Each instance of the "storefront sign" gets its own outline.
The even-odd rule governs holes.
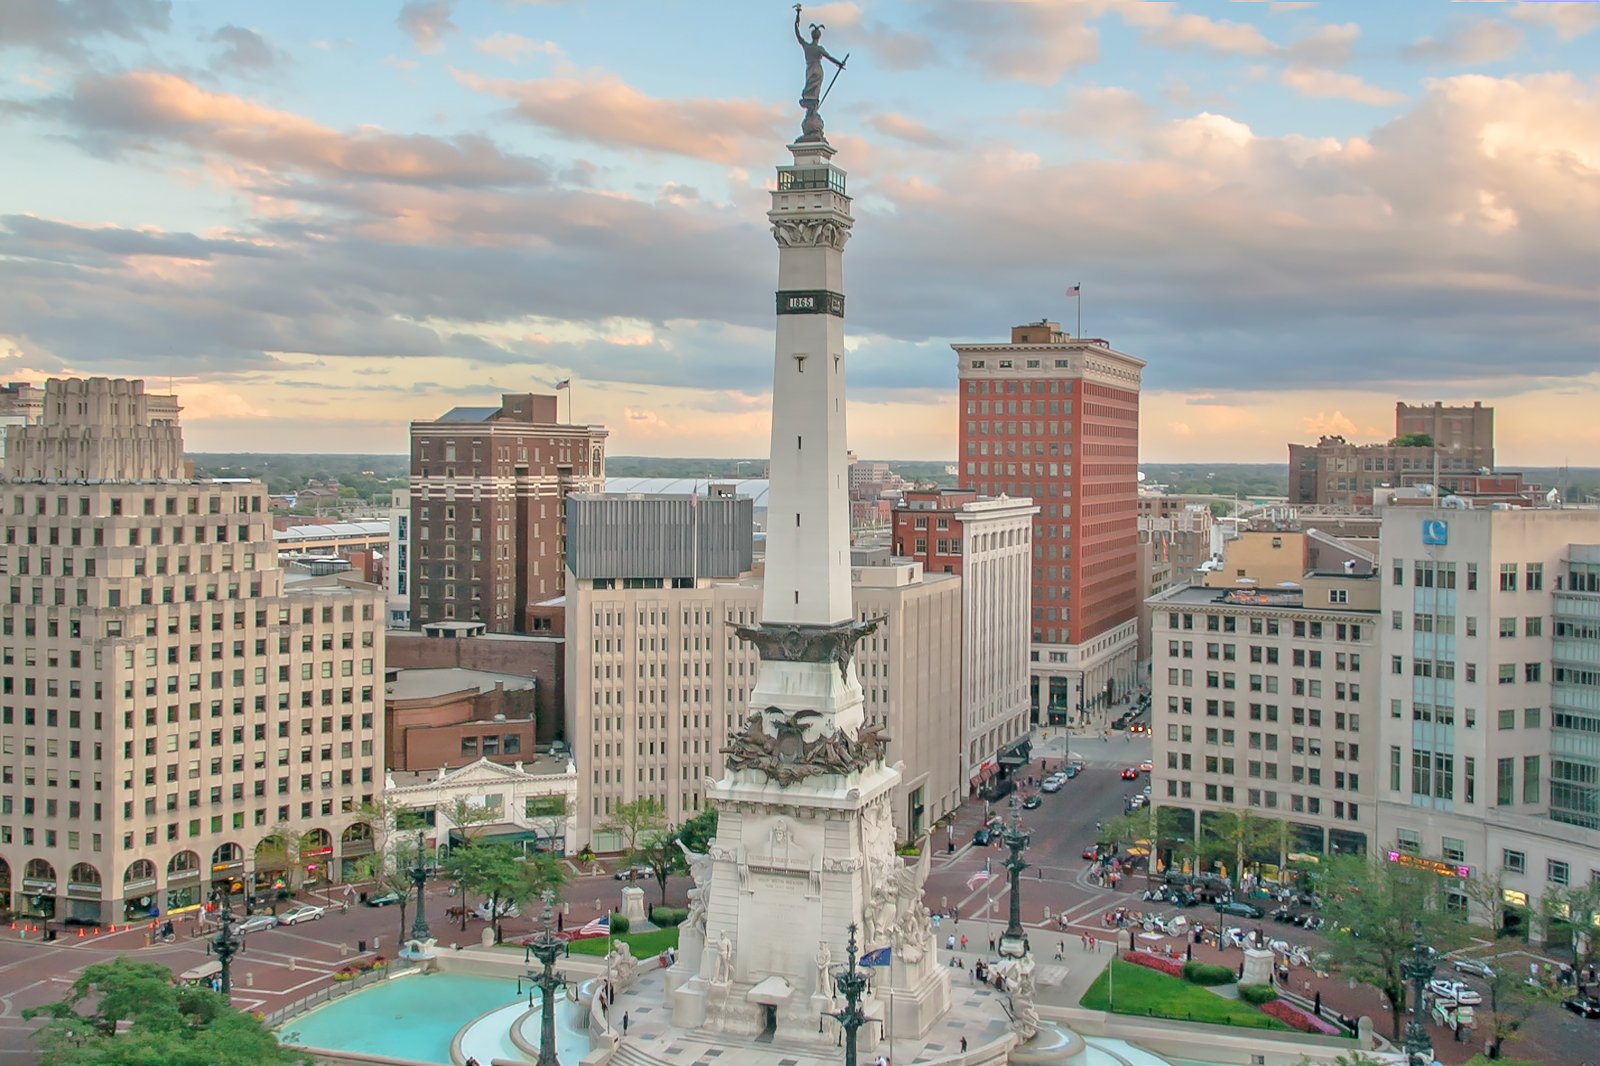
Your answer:
[[[196,868],[179,871],[171,871],[168,875],[168,880],[169,884],[195,880],[200,877],[200,870]],[[227,864],[222,864],[221,869],[227,868]],[[154,885],[154,879],[150,879],[150,884]]]
[[[243,860],[239,861],[213,864],[212,868],[213,874],[242,870],[244,866]]]
[[[1389,862],[1409,868],[1423,870],[1443,876],[1467,879],[1472,875],[1472,866],[1464,864],[1451,864],[1391,850],[1387,854]]]
[[[124,896],[130,898],[147,893],[155,888],[157,883],[155,878],[143,878],[124,883]]]
[[[1511,889],[1503,889],[1503,900],[1508,904],[1519,907],[1526,907],[1528,904],[1528,895],[1524,892]]]
[[[21,884],[24,892],[53,894],[58,890],[56,881],[28,878],[23,878]]]
[[[99,899],[103,892],[103,886],[98,883],[68,883],[67,892],[69,896],[85,897]]]

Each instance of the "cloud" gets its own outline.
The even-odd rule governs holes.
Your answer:
[[[140,41],[147,33],[164,31],[170,26],[170,0],[4,0],[0,5],[0,50],[10,47],[28,47],[47,54],[73,56],[80,54],[86,41],[106,37]]]
[[[1333,435],[1351,437],[1357,433],[1357,424],[1338,410],[1332,412],[1320,411],[1315,415],[1302,418],[1301,423],[1302,432],[1308,437],[1333,436]]]
[[[430,53],[442,50],[445,36],[456,31],[459,27],[451,20],[456,0],[412,0],[402,7],[396,20],[397,25],[411,38],[415,47],[420,51]]]
[[[368,128],[346,133],[330,129],[299,115],[266,107],[240,96],[210,91],[174,74],[148,71],[114,75],[89,75],[79,78],[70,94],[31,105],[34,111],[63,120],[87,146],[105,155],[152,152],[163,142],[184,144],[205,158],[225,158],[265,173],[300,172],[324,177],[377,179],[425,184],[488,185],[539,183],[546,178],[544,167],[532,161],[503,153],[488,139],[470,134],[445,139],[423,135],[399,135]]]
[[[943,147],[949,144],[948,138],[936,133],[918,121],[897,113],[888,112],[871,115],[867,120],[870,126],[882,134],[925,147],[936,148]]]
[[[1127,25],[1138,28],[1146,41],[1166,47],[1182,49],[1195,48],[1224,54],[1262,56],[1274,54],[1278,47],[1256,28],[1250,24],[1211,19],[1201,15],[1176,13],[1174,4],[1147,2],[1120,3],[1117,8],[1118,14]]]
[[[210,39],[223,47],[214,54],[210,65],[220,73],[238,70],[260,71],[272,68],[285,60],[285,56],[271,45],[262,35],[250,29],[234,25],[227,25],[218,29]]]
[[[1298,66],[1284,68],[1280,76],[1281,83],[1306,97],[1328,99],[1341,99],[1379,106],[1388,106],[1402,102],[1407,98],[1404,94],[1384,89],[1366,82],[1357,75]]]
[[[1062,127],[1073,134],[1096,136],[1117,136],[1131,134],[1145,128],[1153,114],[1153,109],[1135,92],[1127,88],[1111,86],[1087,86],[1076,91],[1060,117]]]
[[[963,0],[934,0],[927,5],[928,19],[942,37],[962,42],[968,59],[992,78],[1047,86],[1055,84],[1069,72],[1099,60],[1098,33],[1087,21],[1096,11],[1095,5],[1036,3],[1006,1],[978,4]]]
[[[1554,30],[1562,41],[1568,41],[1584,35],[1600,27],[1600,3],[1595,3],[1590,0],[1541,0],[1541,2],[1518,3],[1510,7],[1512,17],[1531,24],[1544,26]]]
[[[1360,27],[1354,23],[1322,25],[1308,35],[1291,42],[1284,52],[1290,62],[1312,66],[1327,67],[1343,65],[1353,60],[1355,46],[1361,35]]]
[[[1523,45],[1522,31],[1508,23],[1492,20],[1482,20],[1460,24],[1440,36],[1423,38],[1403,49],[1403,55],[1412,61],[1451,66],[1478,66],[1500,61],[1515,53]]]
[[[543,55],[560,58],[563,52],[554,42],[537,40],[514,33],[501,31],[473,42],[473,47],[477,51],[515,65],[520,63],[524,58]]]
[[[612,73],[523,81],[487,78],[473,73],[454,71],[457,81],[471,89],[512,100],[516,115],[534,124],[574,139],[614,146],[690,156],[728,164],[752,158],[755,141],[770,144],[779,134],[785,111],[753,100],[671,99],[649,97]]]

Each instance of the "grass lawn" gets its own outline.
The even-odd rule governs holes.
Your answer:
[[[1083,1008],[1097,1010],[1110,1010],[1114,1013],[1292,1032],[1291,1028],[1242,1001],[1224,998],[1203,987],[1118,959],[1096,979],[1080,1001]],[[1114,979],[1115,1005],[1109,997]]]
[[[627,943],[635,959],[655,956],[668,947],[678,947],[679,931],[676,926],[652,931],[625,934],[617,937],[610,938],[612,942],[619,940]],[[596,937],[573,941],[571,945],[571,954],[602,957],[608,952],[608,937]]]

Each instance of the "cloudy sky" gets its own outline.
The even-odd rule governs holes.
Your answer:
[[[172,379],[194,450],[404,451],[406,421],[573,377],[576,419],[610,425],[613,454],[757,455],[766,453],[776,252],[764,219],[772,171],[798,127],[802,67],[789,5],[773,0],[275,0],[3,0],[0,32],[0,381],[73,373]],[[1145,360],[1144,458],[1283,461],[1284,442],[1334,430],[1370,440],[1390,434],[1394,399],[1494,402],[1503,457],[1508,462],[1600,464],[1600,3],[1258,2],[859,0],[806,9],[848,65],[823,113],[855,194],[856,234],[847,255],[853,448],[865,457],[954,457],[954,341],[1004,339],[1011,325],[1047,316],[1075,328],[1069,285],[1083,284],[1083,330]]]

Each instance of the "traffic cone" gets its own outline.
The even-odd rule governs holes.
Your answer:
[[[98,936],[102,935],[103,930],[97,925],[94,930],[94,935],[98,937]]]
[[[85,934],[84,927],[79,927],[78,932],[78,939],[83,939]]]

